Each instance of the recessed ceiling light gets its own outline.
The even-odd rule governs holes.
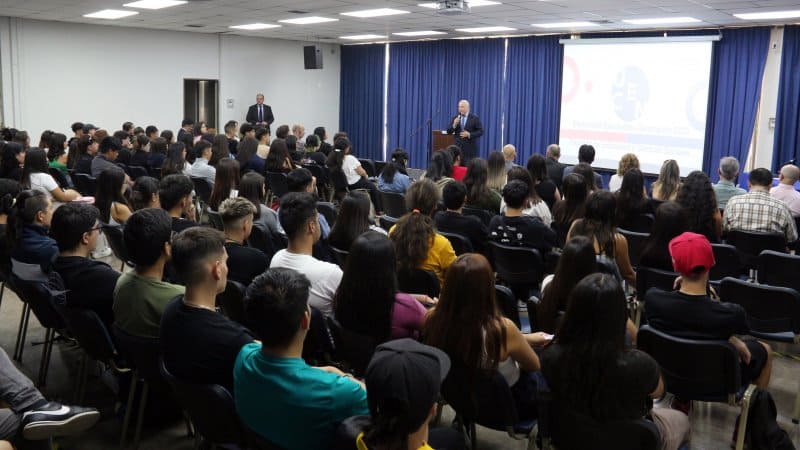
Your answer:
[[[405,14],[409,13],[409,11],[387,8],[380,8],[378,9],[374,9],[358,11],[343,13],[340,14],[342,15],[363,18],[377,17],[394,15]]]
[[[792,10],[790,11],[776,11],[768,12],[746,13],[734,14],[734,16],[740,19],[747,20],[758,20],[781,19],[787,19],[800,17],[800,10]]]
[[[373,34],[361,34],[363,35],[358,35],[340,36],[340,39],[355,40],[360,40],[381,39],[386,39],[387,37],[388,36]]]
[[[460,32],[475,33],[487,33],[492,32],[511,31],[515,31],[516,28],[507,27],[503,26],[489,26],[485,27],[461,28],[455,30]]]
[[[181,5],[188,3],[188,1],[184,0],[140,0],[129,3],[124,4],[125,7],[138,8],[154,10]]]
[[[592,22],[580,21],[575,22],[566,22],[548,23],[532,24],[532,26],[536,27],[552,29],[567,29],[585,27],[589,27],[600,26],[597,24]]]
[[[92,13],[83,15],[83,17],[89,18],[100,19],[107,19],[111,20],[118,19],[130,16],[140,14],[135,11],[131,11],[108,9],[103,10]]]
[[[312,24],[322,23],[336,21],[340,19],[322,17],[316,16],[309,16],[300,18],[279,20],[279,22],[299,25]]]
[[[394,35],[412,37],[420,36],[439,35],[448,34],[440,31],[429,30],[424,31],[419,31],[399,32],[391,33]]]
[[[246,30],[259,30],[273,28],[281,27],[281,25],[274,24],[256,23],[251,24],[246,24],[242,25],[230,26],[229,28],[235,29]]]
[[[466,2],[471,7],[479,7],[484,6],[497,5],[501,4],[501,2],[490,0],[472,0]],[[434,9],[438,8],[438,3],[434,2],[430,2],[426,3],[421,3],[417,6]]]
[[[696,18],[688,17],[663,17],[661,18],[654,18],[632,19],[623,20],[623,22],[630,24],[639,25],[648,25],[671,24],[694,23],[698,23],[702,21]]]

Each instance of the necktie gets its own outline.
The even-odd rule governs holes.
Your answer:
[[[259,122],[263,122],[263,105],[259,105]]]
[[[461,126],[462,130],[464,130],[466,122],[466,116],[464,115],[462,115],[461,120]]]

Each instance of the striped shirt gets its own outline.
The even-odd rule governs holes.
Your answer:
[[[780,233],[786,237],[787,242],[794,242],[797,238],[797,232],[794,220],[785,203],[770,196],[769,192],[759,191],[751,191],[749,193],[731,198],[724,211],[723,224],[725,231],[735,230]]]

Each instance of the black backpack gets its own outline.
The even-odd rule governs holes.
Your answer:
[[[795,447],[785,431],[779,427],[776,421],[777,413],[775,404],[772,397],[768,391],[757,389],[754,393],[751,401],[748,418],[746,440],[749,441],[749,448],[752,450],[795,450]]]

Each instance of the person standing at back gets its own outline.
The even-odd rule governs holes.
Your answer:
[[[479,117],[470,111],[470,105],[468,101],[463,99],[458,102],[458,113],[451,121],[447,130],[447,134],[455,134],[455,144],[461,149],[462,153],[461,157],[464,164],[468,163],[471,159],[478,156],[478,138],[482,136],[484,131],[483,126]]]
[[[264,96],[262,93],[258,93],[256,97],[256,104],[250,106],[246,117],[246,121],[255,127],[263,127],[270,131],[270,125],[275,121],[271,106],[264,104]]]

